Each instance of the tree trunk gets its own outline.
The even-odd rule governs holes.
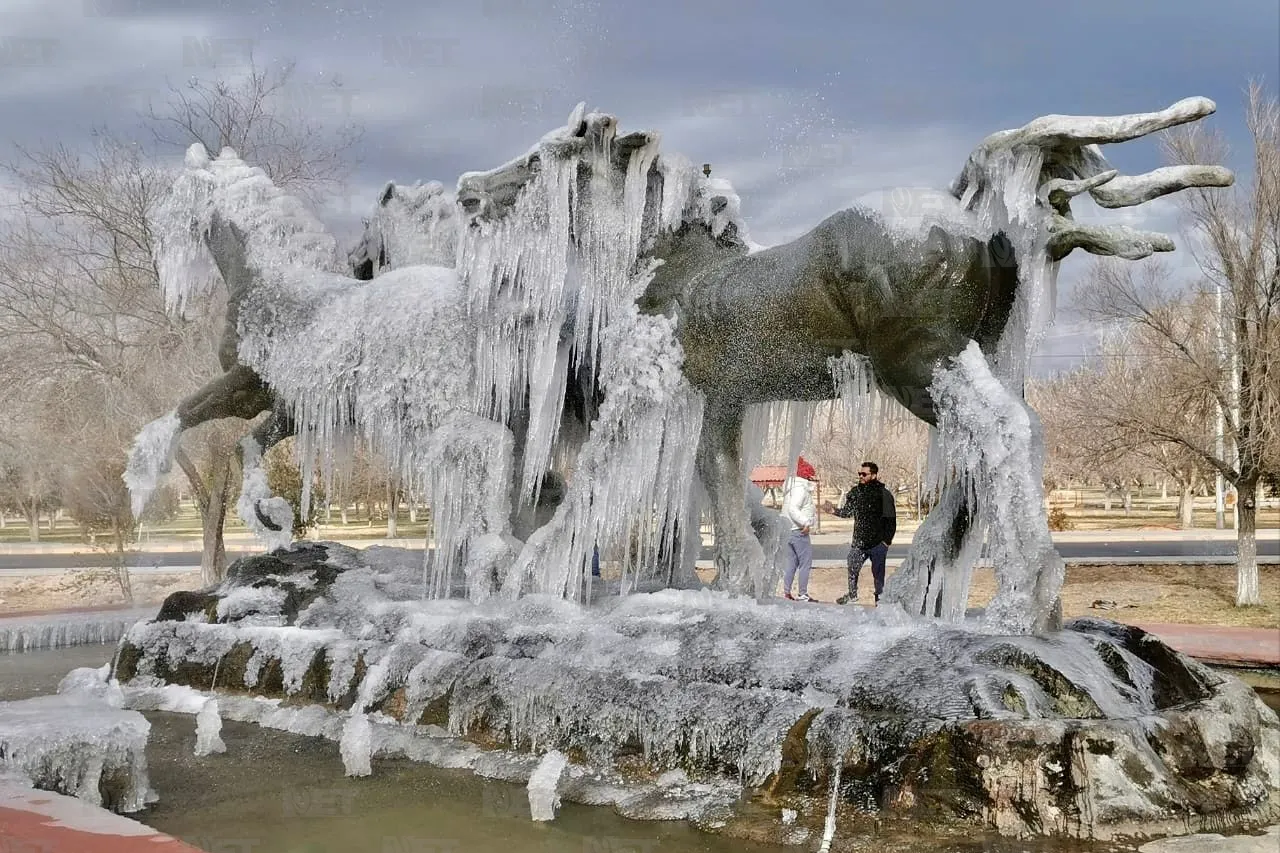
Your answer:
[[[1250,481],[1237,483],[1237,512],[1239,521],[1237,533],[1237,606],[1261,605],[1257,557],[1256,524],[1256,513],[1258,490],[1258,481],[1254,479]]]
[[[29,506],[24,507],[24,513],[27,519],[29,532],[29,542],[36,543],[40,541],[39,519],[38,504],[33,500]]]
[[[202,582],[206,585],[219,582],[225,569],[224,529],[226,510],[226,501],[230,480],[231,456],[234,451],[234,446],[229,447],[216,439],[215,435],[210,435],[208,442],[209,455],[213,461],[213,476],[207,485],[193,461],[181,447],[176,450],[174,459],[186,476],[191,486],[196,504],[201,514],[202,528],[202,546],[201,569]]]
[[[1130,516],[1132,508],[1132,491],[1128,488],[1124,488],[1122,495],[1122,501],[1124,513],[1126,517]]]
[[[387,529],[386,538],[395,538],[398,532],[397,525],[397,513],[398,507],[397,502],[398,494],[393,482],[389,481],[387,488]]]
[[[115,566],[116,578],[125,600],[132,605],[134,599],[131,586],[130,572],[125,553],[125,542],[124,532],[118,520],[112,524],[115,549]]]
[[[201,571],[202,583],[207,586],[219,583],[224,577],[226,560],[225,551],[224,528],[231,474],[230,459],[224,456],[215,463],[214,475],[210,484],[208,509],[202,513],[202,544]]]
[[[1112,508],[1112,494],[1110,490],[1104,491],[1104,511],[1110,512]]]
[[[341,522],[344,527],[349,524],[348,509],[347,504],[344,502],[341,507],[340,513],[341,517]]]
[[[332,523],[332,501],[326,501],[324,512],[324,522],[326,526]]]
[[[1162,500],[1168,500],[1168,481],[1165,479],[1161,479],[1161,496]]]
[[[1182,486],[1179,501],[1180,528],[1184,529],[1192,529],[1194,526],[1194,503],[1195,497],[1193,483],[1188,481],[1181,484]]]

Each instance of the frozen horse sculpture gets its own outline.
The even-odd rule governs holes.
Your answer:
[[[388,182],[378,196],[373,216],[364,220],[365,231],[359,243],[348,255],[349,265],[355,278],[364,281],[370,280],[387,269],[423,264],[452,267],[456,259],[459,228],[455,196],[437,181],[406,186]]]
[[[744,496],[743,423],[750,407],[779,400],[830,400],[834,387],[853,404],[877,387],[934,427],[941,464],[933,468],[943,495],[885,594],[914,613],[953,619],[963,617],[972,569],[985,532],[997,567],[998,595],[982,617],[990,630],[1012,633],[1049,629],[1060,620],[1055,606],[1063,572],[1043,515],[1042,448],[1037,418],[1020,397],[1027,357],[1051,321],[1058,262],[1075,249],[1134,260],[1175,248],[1166,235],[1077,223],[1071,217],[1070,198],[1087,191],[1104,208],[1131,206],[1190,187],[1231,185],[1233,175],[1222,167],[1186,166],[1121,178],[1096,146],[1124,141],[1207,116],[1216,108],[1207,98],[1190,98],[1159,112],[1106,118],[1049,116],[989,137],[974,151],[950,191],[929,196],[927,215],[905,227],[857,207],[836,213],[796,241],[752,254],[736,230],[737,210],[725,196],[713,209],[727,227],[687,224],[658,234],[647,256],[661,262],[639,302],[644,311],[675,317],[685,377],[702,394],[704,410],[696,464],[715,519],[717,586],[762,597],[771,591],[770,562],[750,533]],[[515,167],[489,175],[487,181],[508,193],[523,180]],[[487,183],[463,180],[459,198],[487,199]]]
[[[831,371],[848,399],[874,384],[934,427],[941,465],[931,466],[944,494],[913,543],[909,558],[885,591],[913,613],[956,619],[963,617],[971,572],[985,530],[997,570],[998,594],[983,619],[992,630],[1015,633],[1052,627],[1063,564],[1053,548],[1043,510],[1041,442],[1037,418],[1020,396],[1028,356],[1051,321],[1058,262],[1074,249],[1135,260],[1175,248],[1168,236],[1117,226],[1079,224],[1071,217],[1070,198],[1087,191],[1102,208],[1133,206],[1188,187],[1229,186],[1234,177],[1222,167],[1192,166],[1163,168],[1138,176],[1120,176],[1101,155],[1098,144],[1122,142],[1207,116],[1216,108],[1207,98],[1189,98],[1158,112],[1105,118],[1048,116],[989,137],[973,152],[950,192],[929,197],[926,216],[904,227],[857,208],[838,212],[795,241],[750,255],[740,248],[680,247],[672,254],[697,257],[659,268],[648,296],[651,311],[674,305],[685,355],[685,374],[707,399],[698,466],[711,500],[719,548],[717,561],[729,587],[763,594],[764,564],[742,518],[742,423],[747,406],[777,400],[820,400],[832,397]]]
[[[659,156],[653,134],[617,135],[613,117],[576,111],[566,126],[508,165],[460,178],[457,198],[463,221],[456,267],[410,266],[385,272],[368,285],[380,295],[317,310],[314,304],[350,289],[350,280],[332,273],[332,245],[315,222],[290,208],[287,228],[269,218],[273,209],[291,204],[260,178],[222,179],[247,168],[230,154],[213,161],[194,151],[174,196],[170,252],[175,272],[213,257],[234,293],[237,263],[256,282],[241,302],[239,359],[287,399],[313,456],[356,427],[413,473],[432,470],[441,538],[432,592],[447,595],[454,567],[464,566],[471,597],[534,591],[575,596],[591,581],[586,571],[593,546],[641,542],[637,563],[696,545],[692,535],[677,545],[675,530],[697,528],[688,482],[694,460],[716,521],[718,586],[764,596],[768,561],[748,531],[741,459],[742,421],[748,406],[772,401],[829,399],[837,385],[851,398],[874,384],[938,428],[945,493],[889,594],[916,612],[954,618],[962,614],[975,533],[988,526],[1000,570],[1000,592],[987,615],[992,628],[1016,633],[1050,626],[1062,571],[1042,516],[1036,419],[1017,394],[1029,349],[1048,323],[1057,262],[1074,248],[1131,258],[1173,248],[1167,238],[1122,228],[1081,226],[1070,219],[1069,198],[1087,190],[1104,206],[1130,206],[1188,186],[1229,185],[1225,169],[1190,167],[1119,179],[1095,148],[1203,117],[1214,111],[1211,101],[1190,98],[1158,113],[1103,119],[1051,116],[988,138],[971,157],[960,179],[918,230],[891,228],[869,211],[842,210],[791,244],[749,255],[735,197],[726,185],[701,179],[684,159]],[[550,520],[521,542],[510,537],[512,505],[536,500],[556,457],[570,459],[577,470]],[[384,308],[391,290],[414,321],[402,330],[383,320],[343,339],[335,326]],[[514,484],[481,508],[450,491],[450,476]],[[596,405],[590,433],[565,428],[561,415],[575,385]],[[381,380],[354,354],[373,337],[385,342]],[[424,358],[413,347],[435,335],[454,342]],[[177,301],[201,277],[167,275]],[[343,340],[320,361],[314,341]],[[380,241],[376,268],[394,266]],[[406,377],[436,377],[415,389]],[[358,259],[374,267],[371,247]]]
[[[433,500],[437,542],[431,592],[448,595],[461,568],[471,598],[482,599],[497,589],[571,594],[573,572],[532,573],[547,543],[524,545],[510,535],[522,505],[537,505],[555,454],[589,442],[582,434],[602,395],[591,389],[628,386],[632,400],[668,398],[681,381],[674,351],[655,362],[649,349],[677,348],[666,321],[639,317],[631,290],[638,218],[618,215],[617,196],[630,194],[645,209],[648,169],[656,160],[656,138],[641,133],[617,138],[612,117],[586,114],[580,106],[565,129],[551,134],[519,163],[557,163],[561,179],[588,172],[585,188],[562,179],[552,198],[545,184],[525,202],[471,211],[458,264],[395,266],[401,257],[439,261],[449,216],[435,215],[436,233],[422,229],[437,253],[387,238],[395,222],[375,222],[351,259],[358,275],[376,274],[364,286],[340,272],[333,240],[309,212],[227,149],[215,160],[195,145],[160,215],[162,284],[173,307],[220,281],[230,294],[224,351],[227,372],[142,432],[135,444],[126,478],[139,507],[167,464],[180,431],[210,417],[250,417],[278,405],[273,433],[246,439],[246,480],[240,508],[242,518],[260,532],[286,531],[271,544],[286,544],[288,525],[272,509],[255,457],[272,437],[297,431],[304,468],[332,458],[334,448],[358,434],[383,452]],[[682,507],[690,466],[658,453],[652,473],[632,476],[613,463],[614,476],[575,494],[614,526],[572,538],[577,556],[587,565],[595,542],[607,546],[635,532],[626,521],[640,504]],[[621,390],[614,396],[612,441],[629,432],[633,468],[652,461],[666,431],[688,433],[685,442],[667,441],[666,455],[692,454],[699,422],[691,389],[683,389],[678,404],[646,421],[628,417]],[[683,178],[670,184],[661,214],[667,227],[704,208],[690,163],[670,160],[663,168]],[[599,358],[604,311],[615,308],[614,333],[631,347],[610,347],[611,360]],[[673,549],[651,526],[642,538],[652,554]],[[583,503],[561,502],[561,519],[582,517]],[[597,447],[591,463],[602,475],[612,455]],[[522,574],[500,571],[525,546]],[[565,407],[578,413],[579,430],[560,418]],[[587,393],[571,393],[584,370],[590,380]],[[513,482],[516,508],[509,494],[492,485]],[[669,512],[660,526],[674,532],[676,516]],[[627,166],[637,156],[647,157],[643,171]],[[649,381],[633,382],[637,370],[650,370]],[[576,232],[570,246],[570,203]]]

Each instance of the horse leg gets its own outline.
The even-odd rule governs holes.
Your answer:
[[[1051,629],[1060,623],[1060,593],[1064,563],[1055,551],[1043,509],[1042,452],[1039,421],[1019,394],[1001,383],[975,342],[938,373],[929,389],[937,411],[939,458],[972,460],[950,486],[935,514],[941,513],[936,526],[925,523],[912,546],[923,562],[909,566],[897,588],[919,594],[922,576],[927,594],[920,600],[923,611],[956,618],[963,614],[972,559],[976,557],[980,531],[987,532],[997,584],[996,595],[981,617],[985,629],[1004,634],[1020,634]],[[930,599],[930,590],[938,589],[933,579],[939,565],[943,567],[943,589]],[[1001,448],[995,457],[990,448]]]
[[[915,535],[908,555],[901,566],[887,580],[883,596],[884,601],[900,603],[909,613],[955,621],[964,617],[973,569],[979,556],[981,544],[980,529],[975,524],[973,506],[964,484],[950,481],[942,490],[937,503]]]
[[[136,518],[141,514],[163,475],[169,471],[182,432],[211,420],[234,417],[250,420],[272,406],[271,393],[253,370],[240,365],[234,367],[182,400],[174,410],[144,426],[137,436],[128,458],[124,478],[130,492],[132,508]]]
[[[242,470],[242,483],[237,505],[237,512],[245,526],[267,545],[268,551],[287,547],[293,542],[294,512],[286,499],[272,495],[262,459],[266,451],[288,437],[296,433],[295,425],[283,407],[277,404],[272,407],[269,415],[250,433],[242,438],[237,447]]]
[[[763,548],[754,536],[747,534],[752,524],[747,506],[745,485],[741,467],[741,437],[743,412],[740,406],[708,406],[696,458],[698,473],[712,507],[715,536],[715,565],[717,573],[711,587],[728,591],[736,595],[751,592],[760,600],[766,593],[766,560]]]

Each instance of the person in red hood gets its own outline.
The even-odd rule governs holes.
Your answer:
[[[817,520],[812,484],[818,479],[814,467],[802,457],[798,458],[795,476],[785,480],[782,514],[791,524],[791,531],[787,544],[787,565],[783,576],[784,597],[791,600],[813,601],[807,590],[812,564],[812,549],[810,533]],[[790,590],[798,572],[799,576],[798,594],[793,596]]]

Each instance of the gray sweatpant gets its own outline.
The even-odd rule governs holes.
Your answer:
[[[799,594],[806,594],[812,566],[812,544],[809,536],[793,529],[787,543],[787,565],[784,573],[783,584],[784,592],[791,592],[792,584],[798,569],[799,573]]]

